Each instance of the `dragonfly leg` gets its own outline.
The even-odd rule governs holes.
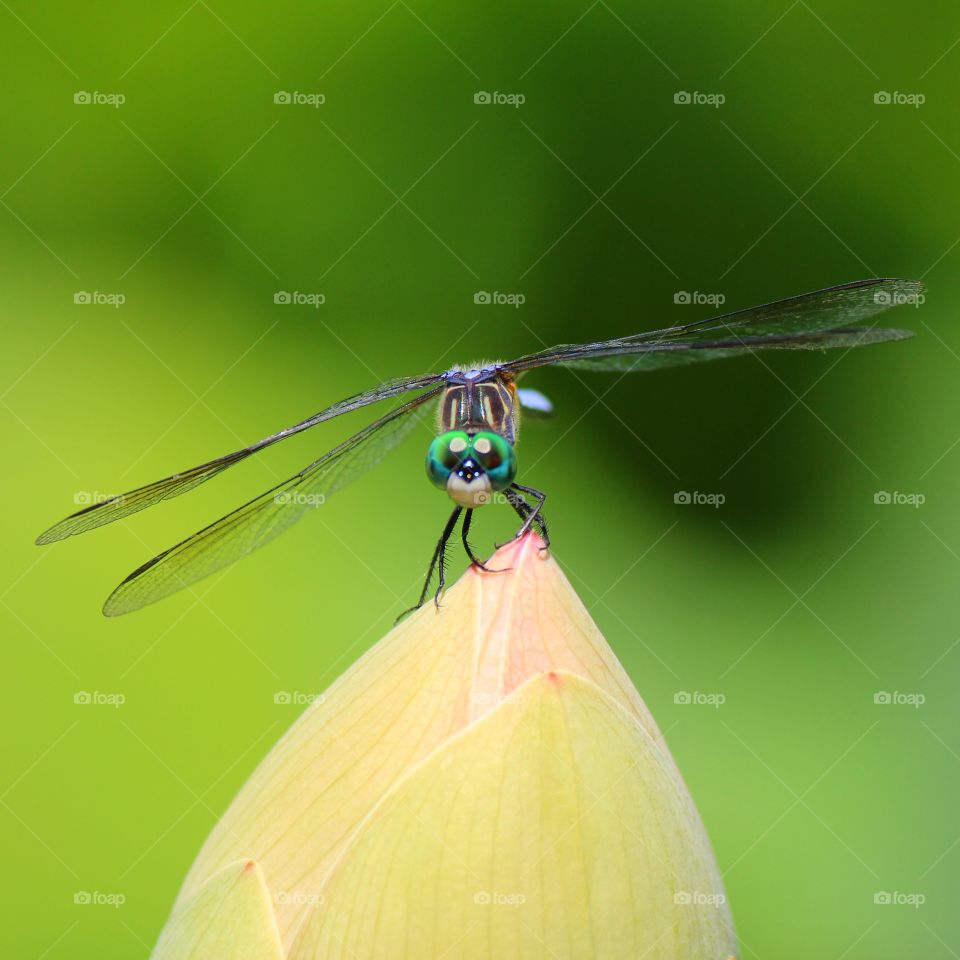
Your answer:
[[[472,565],[486,572],[490,573],[505,572],[506,568],[500,568],[496,569],[488,567],[485,563],[478,559],[470,546],[468,537],[472,519],[473,509],[467,509],[461,529],[461,535],[464,548]]]
[[[551,541],[549,535],[547,521],[542,512],[537,512],[536,516],[534,521],[538,529],[539,534],[543,542],[543,546],[539,548],[540,552],[545,552],[549,551]]]
[[[541,512],[541,508],[546,498],[546,494],[537,490],[517,484],[513,484],[504,493],[505,497],[524,522],[515,535],[515,539],[520,537],[529,530],[534,523],[545,545],[539,549],[544,550],[549,549],[550,541],[546,521]],[[538,501],[535,507],[529,504],[520,491],[527,492],[536,497]]]
[[[440,538],[435,548],[418,601],[414,606],[402,612],[397,618],[397,622],[408,614],[422,607],[428,594],[434,571],[438,569],[439,577],[439,585],[433,600],[439,609],[439,597],[444,588],[446,567],[446,546],[463,509],[459,505],[454,510],[447,522]]]
[[[435,607],[439,610],[440,606],[440,597],[445,588],[445,580],[447,567],[446,550],[449,539],[463,510],[459,505],[453,511],[446,525],[439,541],[435,552],[434,561],[438,574],[438,586],[434,596]],[[432,570],[428,573],[428,577],[425,588],[429,585],[429,579]]]
[[[528,494],[538,502],[531,508],[524,498],[529,511],[515,537],[518,538],[524,535],[530,528],[531,524],[535,523],[544,542],[544,549],[549,549],[550,541],[546,521],[542,514],[542,508],[546,498],[546,493],[537,489],[519,484],[513,483],[510,488],[520,494]]]

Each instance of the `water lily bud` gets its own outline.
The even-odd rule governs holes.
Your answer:
[[[555,562],[539,553],[537,537],[529,535],[500,549],[489,565],[510,570],[496,575],[471,568],[446,595],[440,611],[429,604],[395,628],[311,705],[261,764],[213,831],[188,877],[152,960],[387,960],[393,958],[496,960],[559,958],[574,960],[725,960],[736,952],[733,928],[710,843],[676,766],[642,700]]]

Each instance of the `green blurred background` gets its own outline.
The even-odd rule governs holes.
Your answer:
[[[189,593],[114,622],[100,617],[102,598],[131,568],[330,447],[369,419],[358,413],[310,432],[169,505],[51,549],[32,546],[42,528],[91,498],[127,489],[252,441],[384,378],[695,319],[718,311],[707,304],[675,304],[681,290],[744,306],[867,275],[916,276],[929,284],[926,304],[889,315],[916,339],[845,354],[752,357],[619,380],[550,370],[529,379],[556,401],[555,421],[525,426],[521,479],[547,490],[556,555],[663,727],[716,847],[746,958],[956,957],[960,944],[955,895],[958,873],[960,559],[958,367],[960,116],[957,111],[960,11],[946,2],[725,3],[693,6],[574,2],[528,6],[376,0],[337,5],[184,3],[74,5],[13,0],[0,11],[5,48],[0,226],[4,312],[0,412],[6,470],[0,586],[4,650],[4,914],[0,953],[13,958],[146,957],[189,865],[220,812],[303,705],[275,705],[275,693],[320,691],[385,632],[415,591],[449,505],[422,477],[426,426],[381,466],[271,546]],[[479,515],[475,543],[486,550],[513,527],[505,509]],[[524,295],[522,307],[474,304],[478,290]],[[674,504],[676,491],[723,494],[722,507]],[[324,294],[323,306],[274,304],[276,291]],[[323,106],[273,103],[277,91],[325,95]],[[878,490],[923,496],[922,506],[874,504]],[[473,103],[477,91],[524,95],[523,105]],[[723,105],[674,103],[677,92],[724,94]],[[125,297],[122,306],[73,303],[80,291]],[[880,691],[924,697],[922,706],[874,703]],[[74,703],[81,693],[122,694],[123,706]],[[91,891],[124,896],[122,907],[73,902]],[[76,92],[124,95],[123,105],[73,102]],[[924,96],[922,105],[873,102],[879,91]],[[722,707],[675,702],[692,693],[722,695]]]

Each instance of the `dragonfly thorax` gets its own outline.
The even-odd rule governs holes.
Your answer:
[[[517,463],[513,445],[502,436],[491,431],[468,432],[464,430],[451,430],[433,439],[427,453],[426,470],[432,484],[443,490],[462,507],[475,508],[490,502],[493,493],[506,489],[512,482],[516,473]]]
[[[498,434],[515,444],[519,431],[519,406],[516,396],[516,388],[511,377],[502,373],[495,366],[459,371],[450,371],[444,376],[447,384],[440,398],[438,423],[438,434],[460,429],[469,433],[488,431]]]

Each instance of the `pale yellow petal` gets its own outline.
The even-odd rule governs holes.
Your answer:
[[[380,803],[341,858],[326,888],[322,905],[313,909],[291,950],[290,960],[437,960],[724,960],[736,950],[732,927],[709,842],[672,760],[634,717],[594,683],[559,670],[530,680],[510,699],[422,763]]]
[[[234,862],[208,880],[194,896],[178,907],[168,921],[150,960],[283,960],[284,954],[274,918],[273,906],[262,872],[253,860]]]
[[[635,717],[650,739],[660,744],[660,735],[635,689],[555,562],[538,554],[539,541],[530,535],[501,549],[490,561],[493,567],[512,567],[509,573],[487,574],[470,569],[448,593],[439,612],[430,604],[403,622],[354,665],[330,688],[324,700],[311,706],[254,773],[207,842],[184,885],[180,902],[194,893],[206,878],[237,858],[252,857],[262,866],[270,890],[286,894],[277,907],[277,919],[285,945],[289,943],[312,896],[321,891],[326,874],[372,806],[406,773],[467,726],[504,702],[527,680],[542,671],[568,670],[590,680]]]

